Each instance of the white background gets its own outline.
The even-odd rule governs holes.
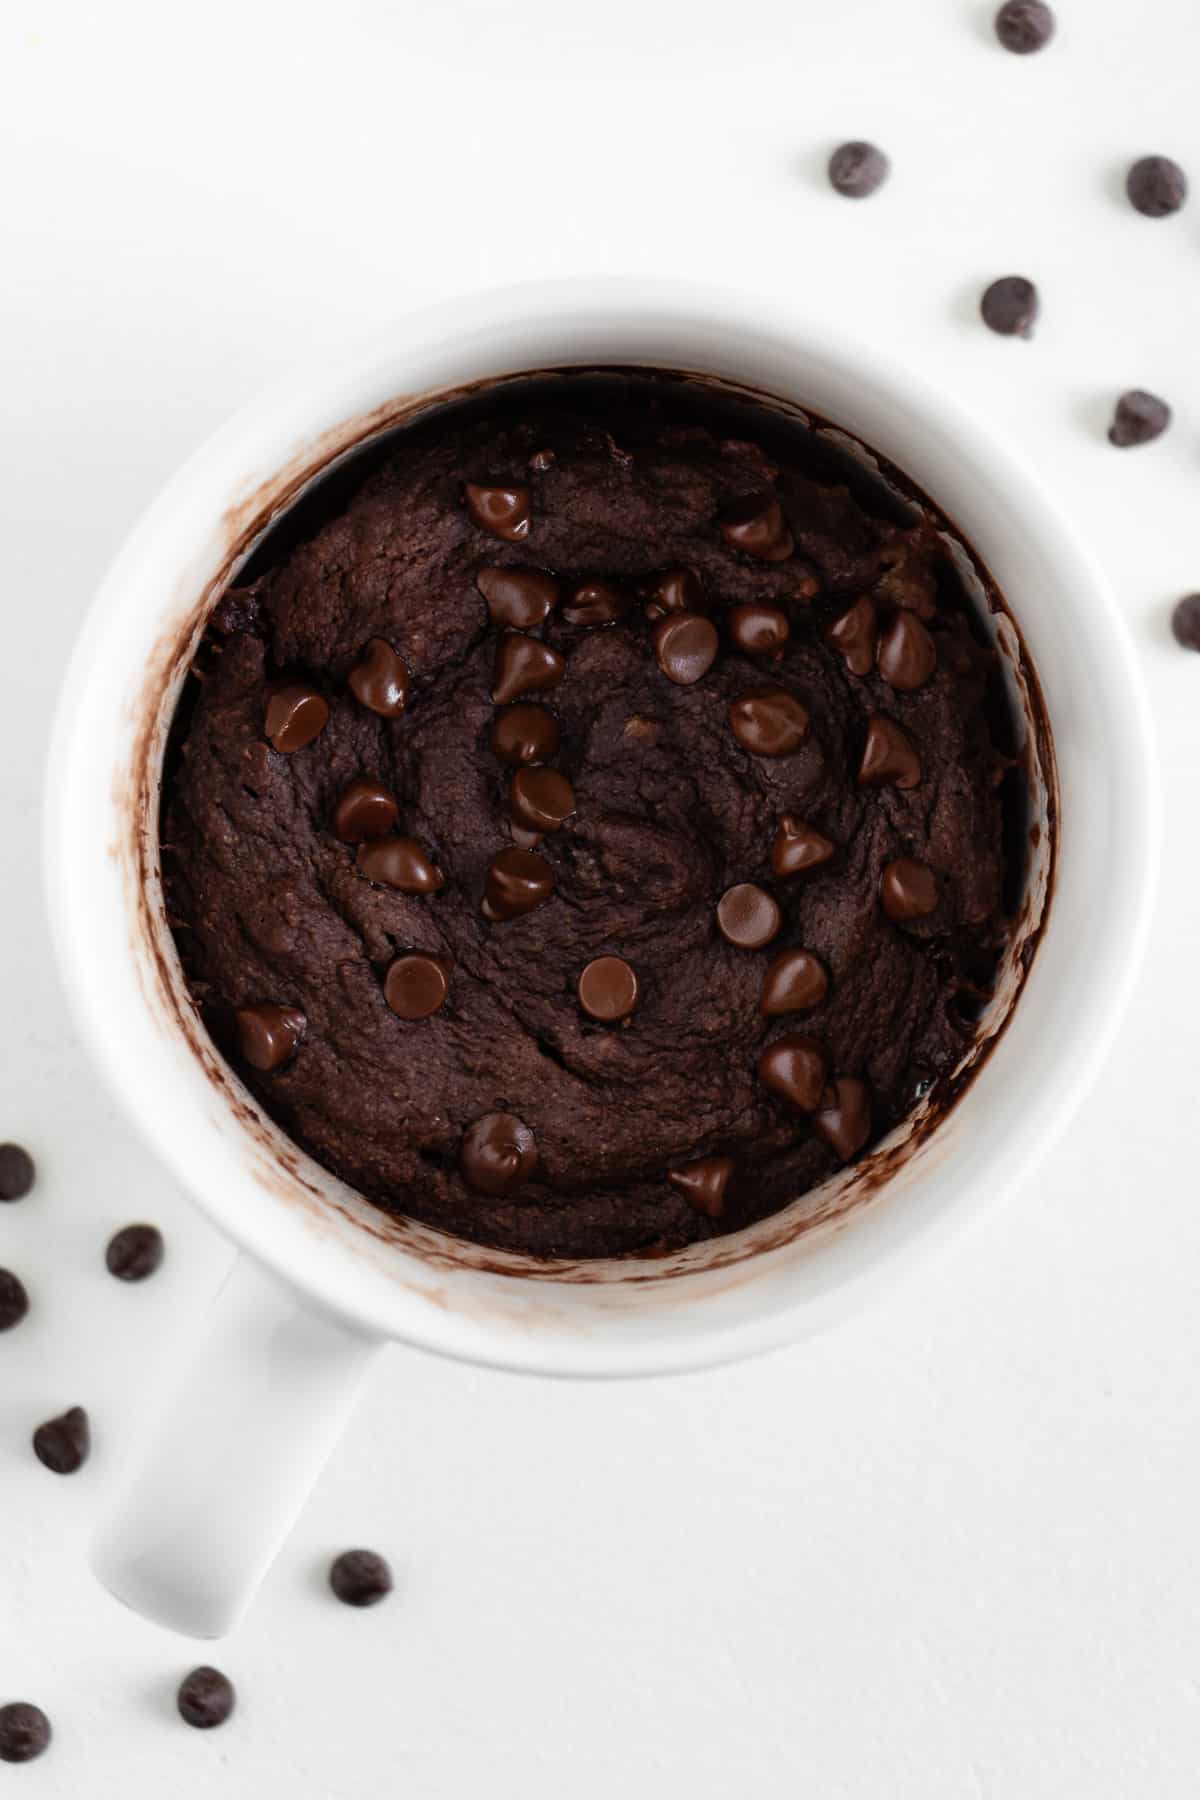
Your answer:
[[[35,1197],[0,1212],[0,1260],[27,1278],[35,1310],[0,1346],[0,1697],[38,1700],[55,1722],[51,1754],[0,1776],[6,1792],[86,1800],[416,1797],[807,1796],[872,1800],[1191,1800],[1200,1779],[1199,1451],[1200,1223],[1195,1167],[1200,848],[1200,663],[1169,640],[1169,603],[1200,583],[1200,201],[1164,223],[1141,220],[1120,197],[1123,164],[1147,150],[1178,155],[1200,183],[1195,0],[1062,0],[1059,40],[1031,60],[1001,53],[976,0],[525,0],[152,3],[12,0],[0,13],[0,1135],[29,1143],[42,1169]],[[209,1654],[238,1682],[241,1708],[223,1732],[194,1734],[173,1716],[173,1687],[198,1650],[123,1612],[90,1579],[83,1552],[116,1453],[231,1257],[114,1113],[74,1041],[49,955],[39,888],[39,779],[50,712],[69,643],[105,563],[155,488],[203,436],[266,380],[442,295],[516,278],[591,270],[726,279],[844,320],[962,398],[1019,447],[1108,565],[1152,692],[1167,789],[1167,852],[1152,952],[1099,1089],[1039,1174],[948,1255],[833,1337],[746,1367],[668,1382],[586,1389],[485,1374],[395,1352],[379,1366],[357,1419],[243,1627]],[[393,1557],[399,1592],[370,1614],[338,1607],[322,1585],[329,1554],[357,1542]],[[1032,344],[991,337],[974,313],[984,281],[1011,271],[1038,279],[1045,318]],[[31,1426],[75,1401],[92,1410],[97,1450],[76,1479],[56,1479],[31,1458]],[[821,176],[830,145],[863,134],[888,147],[895,178],[873,201],[840,201]],[[1138,383],[1171,399],[1177,424],[1159,445],[1118,453],[1102,436],[1114,393]],[[165,1228],[170,1261],[145,1288],[123,1288],[102,1271],[109,1231],[143,1215]]]

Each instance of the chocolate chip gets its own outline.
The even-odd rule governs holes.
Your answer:
[[[829,861],[835,849],[833,842],[797,816],[786,813],[781,818],[777,835],[772,848],[771,861],[773,873],[780,877],[790,876],[820,866]]]
[[[333,815],[333,831],[343,842],[356,844],[366,840],[385,836],[393,832],[398,819],[398,809],[394,798],[382,784],[360,776],[349,783],[338,798]]]
[[[88,1458],[90,1451],[90,1429],[88,1416],[84,1408],[76,1406],[38,1426],[33,1434],[32,1443],[37,1458],[46,1468],[57,1474],[64,1475],[77,1472]]]
[[[483,908],[485,916],[494,922],[510,920],[534,910],[550,897],[554,890],[555,881],[553,868],[542,856],[533,851],[513,848],[501,851],[494,857],[486,875]]]
[[[538,1153],[533,1133],[520,1119],[508,1113],[498,1112],[486,1115],[473,1123],[464,1135],[460,1157],[461,1172],[466,1183],[476,1191],[492,1197],[506,1197],[532,1176],[538,1164]]]
[[[980,305],[981,314],[986,325],[993,331],[1002,335],[1018,335],[1027,339],[1032,337],[1034,326],[1039,314],[1039,298],[1034,284],[1023,276],[1006,276],[991,283],[984,292]]]
[[[810,1010],[823,1002],[828,995],[829,981],[825,967],[813,953],[804,949],[791,949],[779,953],[771,962],[764,978],[759,1009],[765,1016],[779,1016],[793,1012]]]
[[[622,958],[610,954],[591,960],[582,971],[577,982],[578,999],[583,1011],[596,1021],[607,1023],[617,1022],[629,1016],[636,1006],[639,995],[639,983],[634,969]]]
[[[493,674],[492,698],[495,703],[508,703],[527,693],[547,691],[557,686],[562,679],[566,665],[563,656],[537,639],[520,633],[509,632],[502,637],[497,648]]]
[[[711,1219],[719,1218],[724,1210],[726,1188],[735,1171],[735,1162],[732,1157],[719,1156],[700,1159],[668,1174],[668,1181],[681,1192],[694,1210]]]
[[[857,600],[851,607],[828,626],[825,633],[825,641],[842,657],[849,672],[858,677],[866,676],[874,666],[878,629],[876,610],[869,597],[864,596]]]
[[[881,713],[870,716],[858,777],[858,784],[871,787],[892,786],[902,790],[910,790],[919,785],[923,773],[918,752],[905,732],[894,720]]]
[[[1126,193],[1133,207],[1145,217],[1159,218],[1174,214],[1185,204],[1188,192],[1188,182],[1183,170],[1176,162],[1164,156],[1152,155],[1137,160],[1129,169],[1126,180]]]
[[[781,927],[781,913],[777,902],[761,888],[750,882],[731,886],[721,897],[716,908],[719,929],[729,943],[739,948],[758,949],[771,942]]]
[[[1138,446],[1152,441],[1162,435],[1170,425],[1172,414],[1168,404],[1155,395],[1144,390],[1129,390],[1120,396],[1116,404],[1113,420],[1108,433],[1109,442],[1118,447]]]
[[[659,572],[642,585],[645,615],[654,622],[676,612],[699,612],[703,605],[703,592],[699,577],[690,567],[678,567]]]
[[[254,1068],[262,1072],[271,1072],[280,1067],[291,1057],[304,1033],[307,1021],[303,1011],[271,1003],[260,1003],[238,1009],[235,1014],[241,1056]]]
[[[563,608],[563,618],[572,625],[589,627],[602,626],[618,621],[627,614],[633,603],[633,595],[617,584],[600,579],[579,583],[573,590],[567,603]]]
[[[1183,597],[1175,606],[1172,615],[1172,628],[1174,636],[1181,646],[1200,651],[1200,593]]]
[[[330,1586],[336,1597],[345,1604],[358,1608],[373,1606],[390,1594],[394,1586],[392,1571],[386,1559],[371,1550],[356,1549],[341,1553],[332,1563],[329,1574]]]
[[[513,777],[510,792],[510,808],[513,819],[522,829],[540,836],[557,831],[575,810],[575,793],[569,780],[555,769],[543,767],[519,768]]]
[[[1041,0],[1006,0],[995,16],[994,26],[997,38],[1006,50],[1019,55],[1031,54],[1045,47],[1054,35],[1056,20],[1051,8]]]
[[[777,1096],[800,1112],[815,1113],[825,1091],[827,1075],[826,1058],[819,1044],[810,1037],[793,1033],[781,1037],[766,1046],[759,1056],[757,1068],[760,1081]]]
[[[803,744],[809,733],[810,719],[806,709],[796,697],[784,689],[772,687],[756,687],[744,691],[729,707],[728,716],[733,735],[742,747],[755,755],[780,756],[791,753]]]
[[[356,853],[356,866],[370,881],[386,885],[408,894],[437,893],[445,884],[445,875],[434,864],[418,841],[410,837],[386,836],[364,841]]]
[[[847,1162],[862,1149],[871,1133],[872,1125],[869,1095],[866,1083],[854,1077],[838,1077],[830,1084],[812,1121],[812,1128],[842,1162]]]
[[[33,1159],[23,1147],[13,1143],[0,1144],[0,1202],[15,1202],[27,1196],[33,1187],[36,1173]]]
[[[936,880],[932,870],[920,861],[908,858],[899,858],[888,863],[881,874],[879,893],[881,906],[886,916],[894,922],[899,923],[928,916],[936,910],[939,898]]]
[[[538,569],[523,567],[512,568],[487,566],[477,572],[476,585],[486,601],[491,621],[495,626],[524,631],[536,629],[542,625],[559,601],[559,584],[552,575]]]
[[[383,990],[387,1006],[404,1021],[415,1021],[427,1018],[440,1009],[448,996],[449,972],[445,961],[433,956],[416,952],[399,955],[390,965],[384,979]]]
[[[0,1333],[12,1329],[23,1320],[29,1309],[28,1295],[23,1283],[12,1271],[0,1267]]]
[[[878,645],[877,657],[879,674],[898,692],[915,692],[931,677],[936,667],[937,657],[935,644],[929,632],[915,613],[902,609],[896,612],[885,629]]]
[[[557,719],[543,707],[534,704],[524,703],[513,706],[498,714],[493,725],[491,741],[493,751],[502,762],[511,765],[531,765],[548,761],[556,755],[560,744],[560,730]]]
[[[743,653],[753,656],[777,657],[781,655],[789,636],[790,627],[787,615],[780,608],[762,603],[746,603],[732,608],[727,615],[728,628],[733,642]]]
[[[890,171],[890,161],[882,151],[867,141],[855,140],[841,144],[831,155],[828,166],[828,175],[832,186],[841,195],[852,198],[868,197],[876,192],[887,178]]]
[[[30,1702],[12,1702],[0,1707],[0,1761],[12,1764],[26,1763],[40,1756],[50,1744],[52,1731],[48,1717],[40,1708]]]
[[[726,509],[719,522],[721,533],[727,543],[755,559],[774,563],[786,560],[794,551],[794,541],[778,499],[771,495],[759,495],[747,497]]]
[[[398,717],[404,710],[409,695],[410,675],[407,666],[401,657],[385,639],[377,636],[368,640],[347,679],[350,690],[363,707],[377,715],[390,718]]]
[[[161,1232],[151,1224],[131,1224],[117,1231],[107,1245],[105,1258],[107,1270],[118,1279],[127,1282],[139,1282],[154,1274],[161,1265],[164,1255],[164,1243]]]
[[[325,699],[309,684],[296,682],[278,686],[268,697],[265,716],[265,733],[273,748],[280,753],[291,754],[307,746],[318,736],[328,722],[329,708]]]
[[[553,466],[556,460],[556,452],[551,448],[546,448],[533,453],[528,460],[528,466],[538,472],[544,472]]]
[[[692,685],[704,677],[716,658],[719,642],[716,628],[708,618],[697,613],[675,612],[662,619],[654,631],[655,654],[661,671],[676,685]]]
[[[467,483],[465,487],[465,501],[469,516],[477,526],[507,541],[520,542],[528,537],[530,526],[530,489],[524,485],[496,486]]]
[[[202,1665],[193,1669],[181,1682],[177,1691],[177,1709],[185,1722],[196,1729],[212,1729],[225,1723],[235,1709],[235,1689],[227,1676],[211,1666]]]

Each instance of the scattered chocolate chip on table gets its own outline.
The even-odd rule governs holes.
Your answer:
[[[108,1271],[119,1280],[130,1283],[139,1282],[154,1274],[161,1265],[164,1257],[164,1243],[161,1232],[153,1225],[137,1223],[123,1227],[114,1234],[107,1245],[105,1258]]]
[[[982,318],[989,329],[1000,335],[1032,338],[1041,305],[1035,284],[1026,277],[1011,275],[994,280],[984,291],[980,304]]]
[[[1006,0],[995,15],[994,26],[997,38],[1005,49],[1017,55],[1027,55],[1039,51],[1049,43],[1055,33],[1056,19],[1051,7],[1042,0]]]
[[[1121,448],[1143,445],[1156,439],[1168,429],[1172,416],[1170,406],[1159,397],[1145,390],[1135,389],[1123,393],[1117,401],[1108,434],[1109,442]]]
[[[844,197],[859,198],[872,196],[884,184],[890,172],[890,161],[886,154],[872,143],[862,140],[853,140],[841,144],[831,154],[828,165],[828,176],[833,189]]]
[[[336,1597],[345,1604],[358,1609],[375,1605],[391,1593],[394,1583],[392,1571],[384,1556],[370,1550],[356,1549],[341,1553],[332,1563],[329,1574],[330,1586]]]
[[[236,1698],[235,1690],[229,1678],[212,1666],[202,1664],[190,1671],[179,1684],[176,1697],[177,1710],[187,1724],[197,1729],[213,1729],[225,1723],[234,1710]]]
[[[29,1309],[29,1300],[27,1290],[19,1277],[9,1269],[0,1268],[0,1333],[12,1329],[24,1319]]]
[[[16,1764],[32,1761],[43,1753],[51,1743],[52,1729],[48,1717],[40,1708],[30,1702],[16,1701],[0,1707],[0,1761]]]
[[[1180,599],[1173,608],[1172,621],[1173,633],[1179,644],[1186,648],[1200,651],[1200,594],[1193,594]]]
[[[1188,182],[1183,169],[1171,159],[1160,155],[1150,155],[1135,161],[1128,170],[1126,181],[1126,193],[1133,208],[1144,216],[1157,219],[1172,215],[1184,206],[1188,193]]]
[[[26,1198],[35,1183],[36,1171],[33,1158],[23,1147],[14,1143],[0,1144],[0,1202],[13,1202]]]
[[[75,1406],[38,1426],[33,1434],[32,1443],[37,1458],[46,1468],[57,1474],[66,1475],[76,1473],[89,1458],[91,1447],[89,1416],[84,1408]]]

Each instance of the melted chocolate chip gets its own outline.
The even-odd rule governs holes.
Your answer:
[[[434,864],[418,841],[410,837],[386,836],[364,841],[357,851],[356,866],[369,881],[389,886],[408,894],[436,893],[444,886],[445,876]]]
[[[901,923],[928,916],[936,910],[939,898],[936,880],[932,870],[922,862],[909,858],[901,858],[889,862],[882,872],[879,891],[881,906],[886,916],[894,922]]]
[[[32,1443],[37,1458],[46,1468],[57,1474],[63,1475],[77,1472],[87,1460],[91,1447],[89,1418],[84,1408],[76,1406],[38,1426],[33,1434]]]
[[[538,1153],[533,1133],[520,1119],[508,1113],[498,1112],[486,1115],[473,1123],[464,1135],[460,1156],[461,1172],[466,1183],[476,1191],[495,1198],[507,1197],[533,1175],[538,1163]]]
[[[12,1329],[23,1320],[29,1309],[28,1295],[23,1283],[12,1271],[0,1267],[0,1333]]]
[[[261,1003],[237,1009],[235,1016],[240,1051],[244,1060],[260,1072],[272,1072],[288,1061],[303,1036],[308,1021],[301,1010],[270,1003]]]
[[[187,1724],[196,1729],[213,1729],[226,1722],[234,1710],[236,1697],[234,1688],[228,1677],[213,1667],[204,1665],[195,1668],[182,1680],[177,1691],[177,1710]]]
[[[635,1009],[639,995],[639,983],[636,973],[629,963],[617,956],[607,955],[594,959],[585,966],[578,979],[577,990],[580,1006],[587,1015],[598,1022],[613,1023],[628,1017]]]
[[[413,1021],[427,1018],[440,1009],[447,997],[449,988],[448,966],[440,958],[420,953],[406,953],[397,957],[388,968],[383,985],[384,997],[389,1008],[402,1020]]]
[[[654,646],[659,668],[676,685],[691,685],[701,680],[711,667],[717,655],[719,641],[716,628],[708,618],[698,613],[675,612],[662,619],[654,631]]]
[[[563,618],[574,626],[593,627],[611,624],[623,618],[633,605],[633,595],[613,582],[597,579],[578,584],[572,591],[568,602],[563,608]]]
[[[379,1554],[364,1548],[342,1552],[332,1563],[329,1574],[330,1587],[339,1601],[356,1608],[364,1608],[377,1604],[393,1590],[393,1576],[388,1562]]]
[[[828,166],[828,174],[831,185],[841,196],[853,198],[869,197],[881,187],[890,172],[890,161],[884,153],[870,142],[855,140],[841,144],[831,155]]]
[[[812,1114],[821,1103],[827,1080],[827,1062],[820,1045],[810,1037],[790,1032],[765,1046],[759,1057],[757,1067],[759,1079],[769,1090],[798,1111]]]
[[[1172,615],[1172,629],[1177,642],[1183,647],[1200,651],[1200,594],[1193,594],[1183,598],[1176,603]]]
[[[779,657],[789,637],[790,628],[787,615],[780,608],[762,603],[746,603],[732,608],[727,615],[728,628],[733,642],[744,654],[761,657]]]
[[[871,787],[892,786],[902,790],[911,790],[920,784],[922,773],[920,756],[908,736],[896,722],[885,715],[875,713],[869,720],[858,777],[858,784]]]
[[[513,819],[523,830],[541,836],[558,830],[575,809],[575,793],[569,780],[555,769],[543,767],[519,768],[513,778],[510,790],[510,808]]]
[[[1017,55],[1027,55],[1039,51],[1049,43],[1054,34],[1056,23],[1054,13],[1044,0],[1006,0],[995,15],[994,26],[999,43],[1007,50]]]
[[[928,630],[914,612],[901,609],[895,612],[878,643],[878,671],[894,690],[901,692],[914,692],[928,681],[936,668],[937,656],[935,644]]]
[[[530,489],[524,485],[496,486],[467,483],[465,487],[465,500],[468,513],[474,524],[496,536],[511,542],[520,542],[528,537],[530,528]]]
[[[1027,339],[1032,337],[1039,310],[1039,301],[1036,287],[1029,279],[1019,276],[1007,276],[991,283],[982,296],[980,306],[982,318],[990,330],[1002,335],[1017,335]]]
[[[841,655],[849,672],[858,677],[867,676],[874,664],[878,631],[877,617],[874,605],[869,597],[864,596],[856,601],[849,609],[829,625],[825,633],[826,642]]]
[[[742,883],[730,887],[721,897],[716,908],[718,928],[729,943],[739,948],[756,949],[764,947],[777,935],[782,921],[778,903],[764,890],[752,883]]]
[[[491,622],[499,627],[523,631],[534,630],[542,625],[559,601],[560,590],[558,581],[546,572],[534,568],[520,567],[515,568],[486,566],[477,571],[476,586],[486,601]]]
[[[155,1273],[161,1265],[164,1257],[164,1241],[161,1233],[155,1226],[148,1224],[131,1224],[116,1232],[107,1245],[105,1259],[107,1269],[117,1279],[131,1283],[143,1281]]]
[[[511,765],[531,765],[545,762],[556,756],[560,742],[560,729],[556,718],[544,708],[535,704],[523,703],[508,708],[497,715],[492,729],[491,742],[493,751],[502,762]]]
[[[509,703],[528,693],[550,691],[562,680],[566,665],[563,657],[547,645],[532,637],[510,631],[499,642],[495,660],[491,698],[497,703]]]
[[[750,753],[768,756],[782,756],[797,750],[808,736],[810,723],[808,711],[795,696],[782,688],[759,687],[746,690],[729,705],[728,716],[733,735],[741,746]]]
[[[360,776],[349,783],[338,798],[333,815],[333,829],[337,837],[344,842],[356,844],[392,833],[399,817],[395,800],[382,784]]]
[[[772,961],[765,975],[760,1001],[760,1011],[767,1016],[779,1016],[794,1012],[810,1010],[823,1002],[828,995],[829,981],[825,967],[813,953],[804,949],[791,949],[779,953]]]
[[[700,1159],[668,1174],[668,1181],[682,1193],[693,1209],[710,1219],[719,1218],[724,1212],[726,1188],[735,1171],[735,1161],[731,1156],[718,1156]]]
[[[663,571],[651,577],[642,587],[645,615],[654,622],[676,612],[700,612],[703,605],[703,591],[699,577],[692,568],[678,567]]]
[[[759,495],[747,497],[728,508],[719,521],[722,536],[729,545],[756,559],[773,563],[785,560],[794,552],[794,541],[778,499],[772,495]]]
[[[1134,447],[1153,441],[1163,434],[1171,424],[1171,408],[1161,398],[1144,390],[1130,390],[1120,396],[1116,404],[1113,420],[1108,432],[1109,441],[1116,447]]]
[[[812,1120],[812,1129],[842,1162],[848,1162],[862,1149],[870,1135],[872,1126],[869,1093],[865,1082],[853,1077],[838,1077],[829,1085]]]
[[[347,677],[349,689],[363,707],[381,717],[394,718],[403,713],[408,698],[410,683],[409,669],[401,657],[383,637],[371,637]]]
[[[12,1764],[20,1764],[30,1762],[42,1754],[51,1743],[52,1731],[48,1716],[33,1703],[17,1701],[0,1707],[0,1761]]]
[[[13,1143],[0,1144],[0,1202],[8,1203],[18,1201],[27,1196],[33,1187],[36,1173],[33,1159],[23,1147]]]
[[[1184,205],[1188,194],[1188,183],[1185,173],[1177,163],[1165,156],[1153,155],[1139,159],[1129,169],[1126,180],[1126,192],[1131,204],[1139,213],[1152,218],[1161,218],[1175,213]]]
[[[786,814],[781,818],[777,835],[772,848],[771,861],[773,873],[780,877],[790,876],[822,865],[830,860],[836,850],[833,842],[807,823],[794,815]]]
[[[547,900],[554,891],[555,880],[553,868],[541,855],[528,850],[513,848],[501,851],[493,859],[486,876],[483,908],[485,916],[494,922],[510,920],[533,910]]]
[[[265,733],[274,750],[290,755],[312,743],[328,722],[329,708],[324,698],[310,684],[296,682],[282,685],[274,689],[268,699],[265,716]]]

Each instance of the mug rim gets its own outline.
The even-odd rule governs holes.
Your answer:
[[[366,1328],[444,1353],[511,1368],[577,1374],[658,1372],[731,1359],[822,1328],[907,1258],[964,1226],[986,1199],[978,1179],[975,1194],[883,1222],[873,1258],[864,1255],[863,1208],[849,1214],[843,1233],[808,1243],[808,1265],[821,1254],[832,1279],[797,1280],[789,1304],[786,1281],[757,1315],[737,1316],[736,1306],[681,1326],[677,1306],[669,1331],[600,1314],[539,1331],[521,1311],[488,1301],[468,1318],[426,1270],[388,1295],[376,1282],[370,1296],[339,1257],[307,1254],[303,1239],[230,1204],[225,1190],[205,1182],[193,1158],[195,1130],[184,1145],[172,1135],[166,1115],[150,1118],[134,1043],[121,1033],[135,989],[101,961],[71,852],[79,840],[79,785],[89,760],[83,721],[96,716],[98,641],[103,623],[151,567],[183,579],[175,531],[183,514],[223,494],[227,516],[248,477],[293,443],[307,450],[328,426],[364,409],[339,405],[338,396],[404,393],[434,345],[465,340],[476,359],[513,338],[515,317],[526,334],[540,325],[581,334],[597,317],[631,337],[700,329],[734,340],[755,333],[787,347],[798,362],[822,360],[845,380],[874,391],[986,467],[1052,561],[1071,566],[1087,601],[1076,606],[1113,689],[1124,691],[1110,767],[1122,764],[1120,829],[1128,852],[1095,930],[1106,943],[1110,978],[1093,997],[1087,1035],[1071,1067],[1058,1072],[1057,1128],[1061,1128],[1103,1057],[1134,977],[1152,903],[1159,809],[1145,698],[1125,628],[1094,559],[1015,457],[946,396],[934,396],[894,361],[813,320],[797,321],[761,300],[724,290],[609,279],[494,290],[409,316],[315,378],[292,377],[249,402],[172,478],[134,528],[97,593],[70,666],[54,728],[47,794],[46,841],[49,910],[66,989],[89,1045],[137,1122],[218,1226],[320,1304]],[[1045,1106],[1002,1151],[1001,1187],[1011,1185],[1057,1131]],[[575,361],[593,366],[622,359],[588,350]],[[803,407],[807,396],[776,380],[774,389]],[[1020,605],[1009,602],[1024,633],[1028,626]],[[1117,968],[1111,951],[1119,938],[1124,952]],[[322,1250],[317,1231],[307,1250]]]

